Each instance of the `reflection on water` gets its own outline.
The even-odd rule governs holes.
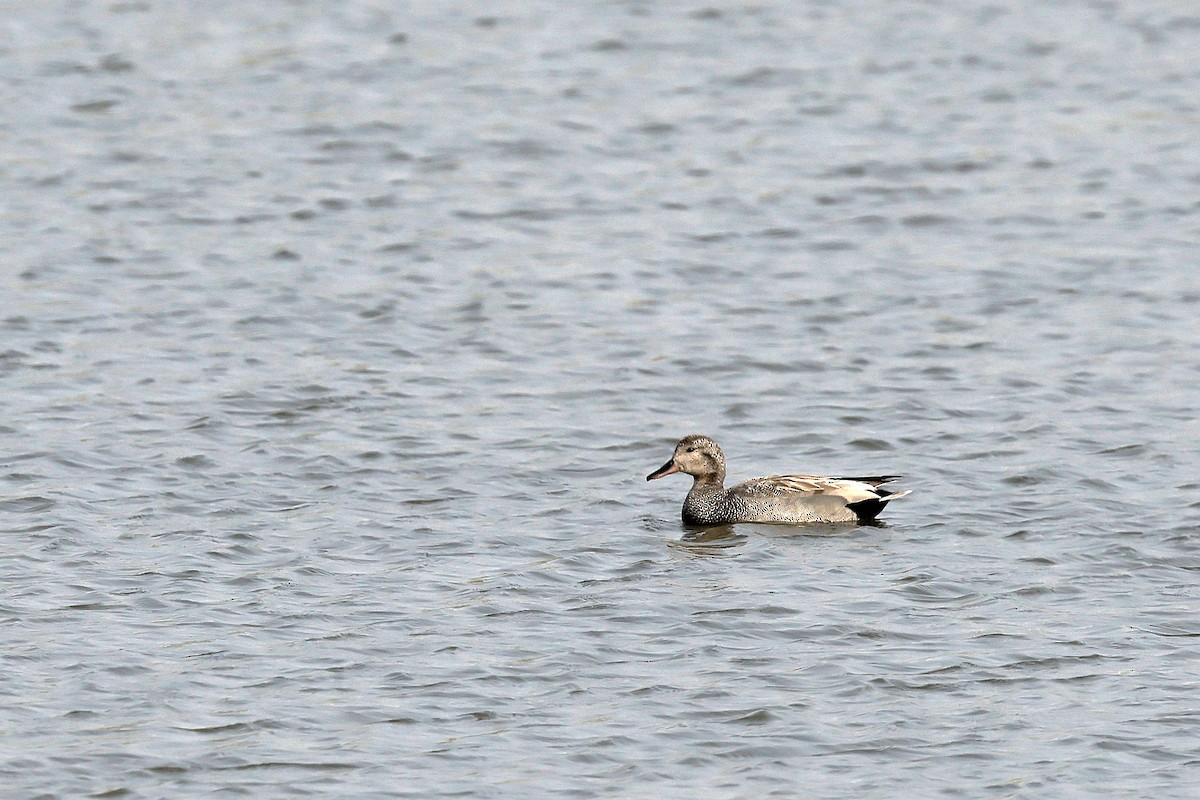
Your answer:
[[[736,531],[736,527],[732,525],[722,525],[703,528],[685,526],[685,533],[677,540],[668,540],[668,545],[699,555],[721,555],[727,550],[738,547],[745,543],[747,536]]]

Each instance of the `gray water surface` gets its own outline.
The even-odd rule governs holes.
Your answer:
[[[0,18],[0,253],[0,795],[7,797],[1192,798],[1200,782],[1200,445],[1200,273],[1196,272],[1200,167],[1200,13],[1192,2],[601,2],[537,2],[486,3],[5,3]],[[734,480],[770,473],[903,473],[912,495],[889,506],[879,526],[683,528],[678,519],[687,479],[643,480],[686,432],[708,432],[724,445]]]

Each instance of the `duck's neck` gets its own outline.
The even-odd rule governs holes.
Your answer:
[[[693,492],[701,491],[707,493],[724,491],[723,483],[724,477],[723,473],[717,473],[715,474],[693,476],[693,485],[690,491]]]

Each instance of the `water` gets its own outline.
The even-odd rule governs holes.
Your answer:
[[[1194,797],[1199,777],[1197,678],[1199,280],[1196,276],[1200,17],[1189,2],[1001,2],[986,5],[852,2],[387,4],[8,4],[2,18],[4,263],[0,271],[1,526],[0,793],[6,797],[1021,797]],[[777,471],[903,473],[913,495],[890,506],[880,526],[683,528],[677,520],[687,480],[643,481],[685,432],[709,432],[725,446],[734,480]]]

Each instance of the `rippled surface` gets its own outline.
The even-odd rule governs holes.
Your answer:
[[[1190,3],[1000,3],[986,4],[766,2],[740,6],[653,2],[417,4],[403,14],[388,4],[46,4],[12,7],[2,23],[4,264],[0,267],[0,519],[1,523],[0,780],[13,797],[311,796],[400,797],[1191,797],[1200,782],[1196,664],[1200,279],[1196,278],[1200,17]],[[914,495],[890,506],[881,526],[681,528],[682,478],[643,482],[683,433],[717,436],[738,479],[773,472],[903,472]]]

